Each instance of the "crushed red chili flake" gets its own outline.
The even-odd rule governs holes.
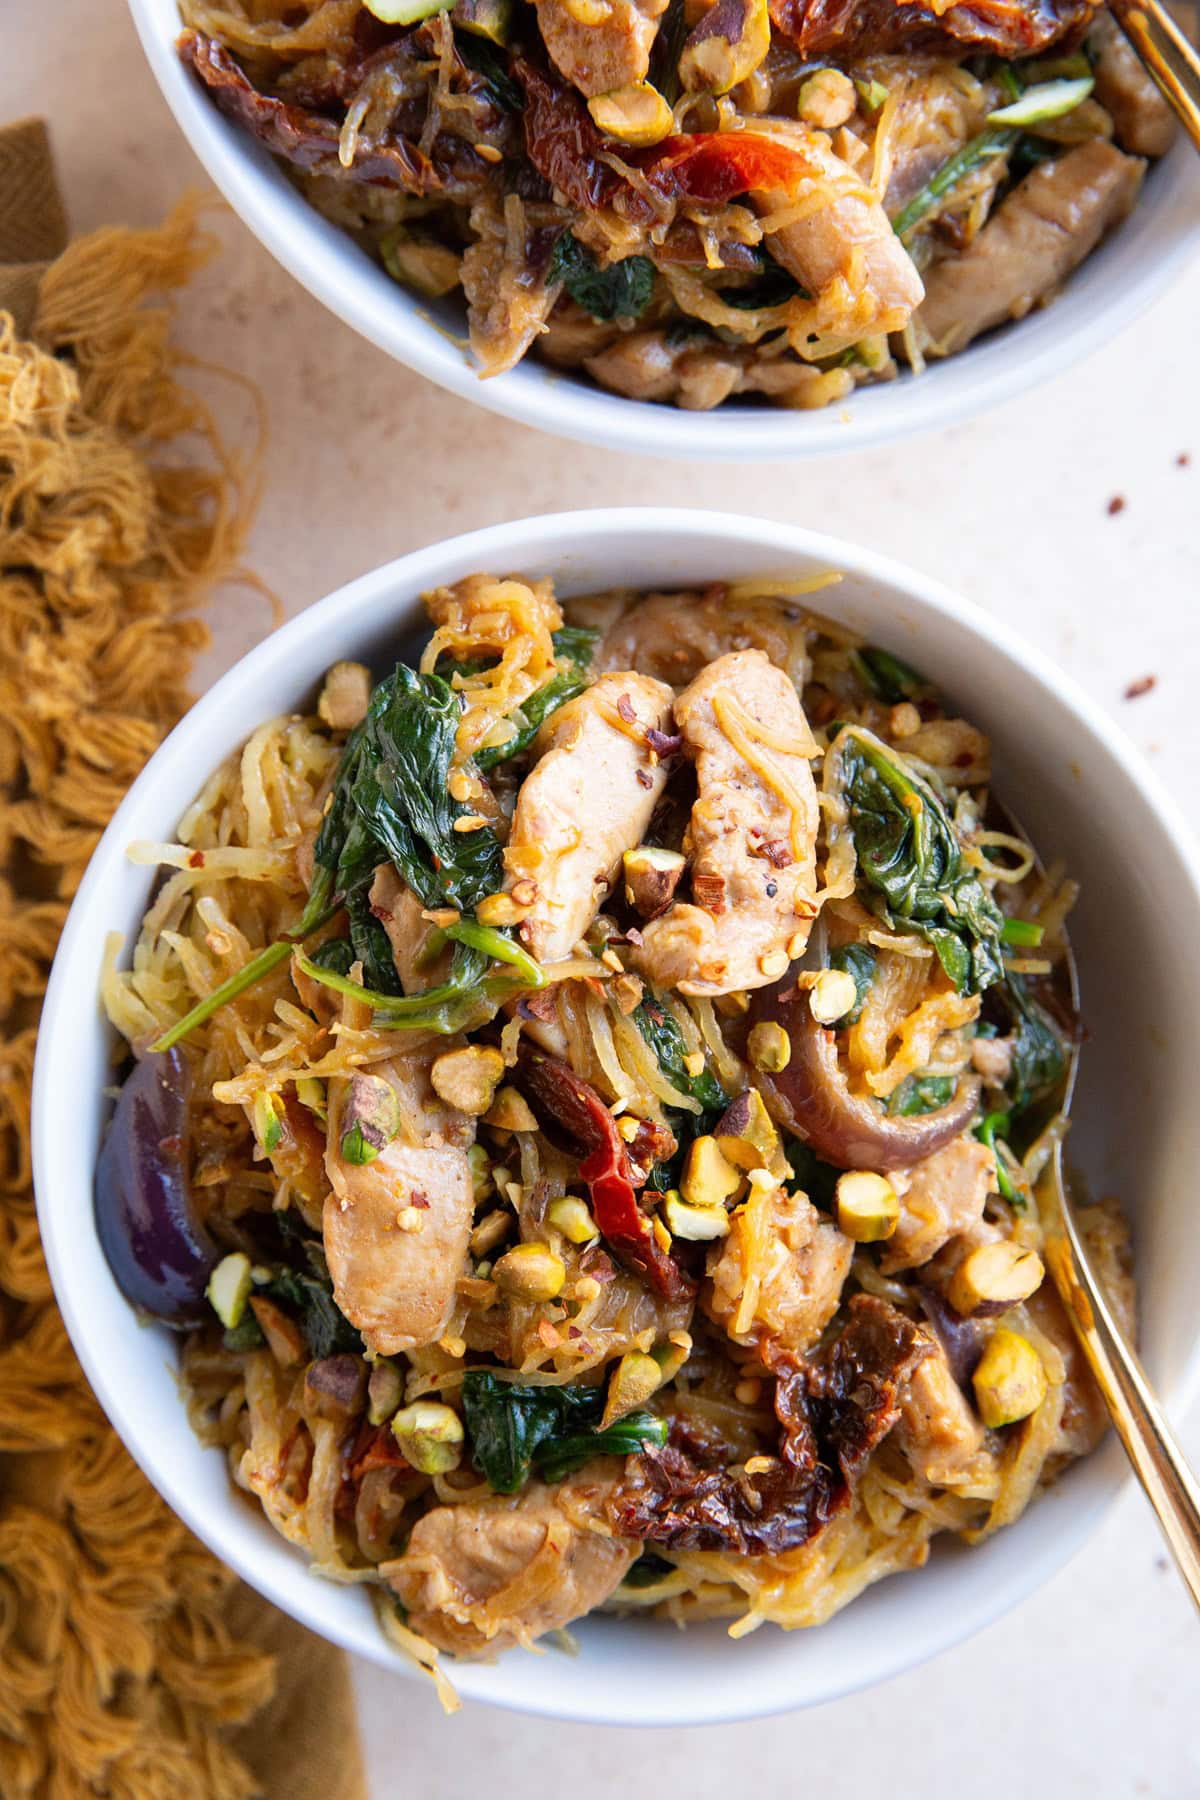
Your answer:
[[[205,865],[205,857],[202,851],[197,850],[192,852],[188,859],[188,867],[195,869],[202,869]]]
[[[646,770],[639,768],[635,772],[635,776],[640,786],[647,790],[653,788],[653,780]]]
[[[766,859],[776,868],[783,868],[792,864],[793,858],[790,845],[783,839],[778,838],[767,840],[751,845],[751,853]]]
[[[1130,683],[1124,691],[1124,699],[1133,700],[1143,696],[1153,690],[1157,684],[1157,677],[1152,673]]]
[[[1175,460],[1177,466],[1182,468],[1190,466],[1191,460],[1191,456],[1189,452],[1185,451],[1178,454]]]
[[[644,935],[636,926],[628,926],[625,936],[628,942],[634,946],[641,947],[644,943]]]
[[[654,727],[649,727],[646,733],[646,743],[660,758],[672,755],[680,749],[682,744],[682,737],[680,733],[667,734]]]
[[[1120,495],[1115,495],[1108,501],[1107,510],[1109,516],[1115,516],[1124,510],[1127,504],[1125,498]]]
[[[517,1010],[522,1018],[534,1018],[547,1022],[555,1018],[557,1010],[557,999],[553,990],[549,989],[531,994],[519,1000]]]
[[[636,724],[638,720],[631,701],[625,693],[619,697],[617,704],[617,713],[626,724]]]

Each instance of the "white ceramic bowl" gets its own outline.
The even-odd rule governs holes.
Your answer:
[[[1146,1365],[1168,1403],[1182,1405],[1200,1372],[1196,1346],[1200,1245],[1191,1207],[1200,1138],[1193,1074],[1200,1056],[1200,960],[1179,953],[1200,934],[1200,864],[1175,811],[1125,740],[1080,691],[997,621],[889,560],[801,529],[743,518],[658,508],[566,514],[492,527],[404,557],[326,598],[267,639],[205,695],[161,747],[127,796],[93,856],[64,931],[43,1011],[33,1103],[35,1177],[42,1234],[59,1302],[78,1355],[109,1417],[151,1480],[201,1538],[276,1604],[328,1638],[403,1673],[410,1668],[385,1645],[363,1592],[322,1582],[229,1481],[223,1456],[193,1438],[175,1386],[176,1347],[167,1331],[139,1325],[111,1279],[92,1224],[92,1173],[103,1120],[112,1040],[96,1000],[106,933],[135,933],[152,877],[124,857],[131,840],[168,838],[205,776],[265,718],[308,701],[325,667],[348,655],[384,667],[419,614],[419,593],[477,570],[553,575],[559,594],[841,569],[846,579],[820,596],[821,608],[917,663],[994,739],[997,787],[1046,852],[1064,855],[1083,888],[1073,926],[1089,1029],[1072,1148],[1100,1191],[1119,1192],[1135,1219]],[[979,1550],[940,1545],[927,1569],[885,1580],[818,1632],[787,1635],[768,1627],[735,1645],[716,1623],[681,1634],[665,1623],[595,1619],[580,1627],[580,1656],[518,1652],[454,1673],[463,1694],[546,1715],[625,1724],[711,1722],[799,1708],[887,1677],[975,1632],[1058,1569],[1085,1540],[1120,1481],[1123,1463],[1111,1443]],[[70,1130],[64,1130],[63,1093],[71,1095]]]
[[[461,304],[424,302],[401,289],[345,235],[308,206],[265,151],[223,117],[173,49],[180,26],[176,0],[129,0],[151,68],[181,128],[218,188],[277,260],[330,309],[370,341],[438,384],[497,413],[556,434],[627,452],[700,459],[781,460],[861,448],[954,423],[1061,373],[1066,364],[1103,344],[1138,316],[1163,289],[1200,240],[1200,171],[1184,138],[1151,174],[1134,215],[1081,269],[1053,305],[914,378],[859,390],[844,403],[810,414],[735,403],[705,414],[627,400],[528,358],[507,374],[481,382],[465,348],[465,322]]]

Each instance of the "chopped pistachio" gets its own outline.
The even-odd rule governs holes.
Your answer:
[[[505,1253],[494,1265],[493,1278],[502,1291],[515,1297],[531,1302],[552,1300],[560,1293],[565,1282],[566,1270],[563,1261],[545,1243],[521,1243]]]
[[[517,1089],[510,1085],[500,1087],[491,1106],[485,1115],[485,1123],[499,1129],[514,1131],[533,1131],[537,1129],[537,1120],[527,1102]]]
[[[963,1317],[999,1313],[1029,1298],[1041,1284],[1045,1272],[1042,1260],[1035,1251],[1009,1239],[980,1245],[970,1252],[954,1273],[946,1293],[950,1303]]]
[[[356,1165],[370,1164],[397,1135],[402,1123],[399,1099],[391,1084],[381,1077],[359,1070],[352,1078],[341,1120],[340,1154],[346,1162]]]
[[[480,1116],[488,1111],[504,1073],[504,1060],[500,1051],[494,1047],[471,1045],[442,1054],[433,1061],[430,1072],[431,1083],[436,1093],[449,1105],[471,1116]]]
[[[835,1023],[854,1008],[857,1001],[857,987],[853,976],[849,971],[829,968],[822,971],[809,993],[809,1005],[813,1017],[819,1024],[830,1025]]]
[[[626,899],[644,919],[652,919],[665,910],[670,903],[686,866],[686,859],[681,853],[654,846],[643,845],[624,853],[623,864]]]
[[[748,1035],[747,1048],[753,1066],[766,1073],[780,1073],[787,1067],[791,1057],[791,1043],[789,1035],[778,1022],[763,1020],[754,1025]]]
[[[890,1182],[880,1174],[864,1170],[850,1170],[842,1173],[838,1178],[835,1191],[837,1222],[843,1234],[857,1242],[874,1242],[888,1238],[895,1232],[900,1218],[899,1198]]]
[[[223,1325],[228,1329],[234,1329],[242,1320],[253,1284],[253,1272],[249,1257],[241,1252],[233,1252],[223,1257],[213,1270],[206,1288],[206,1297]]]
[[[392,1361],[380,1360],[372,1368],[368,1382],[368,1422],[375,1426],[385,1423],[397,1410],[403,1397],[403,1378],[399,1369]]]
[[[741,1187],[742,1173],[725,1155],[713,1136],[705,1135],[696,1138],[689,1148],[680,1185],[682,1196],[690,1207],[720,1207]]]
[[[599,1234],[594,1216],[585,1201],[578,1196],[568,1194],[556,1198],[549,1205],[546,1216],[549,1224],[557,1230],[573,1244],[580,1245],[592,1242]]]
[[[855,83],[842,72],[832,69],[823,69],[814,73],[801,86],[797,101],[798,116],[803,123],[830,130],[845,124],[855,113],[857,102]]]
[[[727,1236],[730,1228],[728,1215],[723,1205],[704,1207],[690,1205],[684,1202],[674,1189],[663,1195],[662,1212],[671,1235],[689,1241],[713,1241]]]
[[[393,1435],[406,1460],[421,1473],[432,1475],[449,1472],[460,1465],[463,1452],[464,1430],[461,1418],[452,1408],[440,1403],[421,1400],[398,1411],[392,1420]]]
[[[295,1083],[297,1099],[323,1123],[327,1120],[326,1090],[324,1081],[313,1077],[300,1077]]]
[[[702,15],[685,42],[679,61],[680,80],[689,92],[725,93],[747,79],[765,59],[770,48],[771,30],[767,0],[717,0]]]
[[[332,730],[346,733],[352,730],[366,717],[372,686],[371,673],[363,663],[342,660],[333,665],[326,674],[318,702],[318,714],[323,723]]]
[[[617,1363],[610,1378],[600,1429],[605,1430],[616,1421],[644,1405],[663,1383],[663,1374],[659,1362],[652,1356],[633,1349],[624,1354]]]
[[[778,1134],[758,1090],[751,1087],[734,1100],[716,1125],[714,1133],[716,1141],[724,1156],[736,1166],[745,1170],[766,1166],[779,1176],[786,1173],[786,1164]]]
[[[280,1095],[261,1088],[254,1096],[252,1104],[252,1123],[258,1145],[263,1155],[270,1156],[282,1141],[284,1110]]]
[[[1023,1419],[1037,1410],[1047,1392],[1047,1378],[1041,1358],[1028,1338],[1001,1326],[992,1335],[973,1376],[973,1384],[978,1410],[985,1426],[996,1429]]]
[[[515,925],[525,918],[528,909],[518,903],[510,893],[497,892],[482,899],[475,910],[479,923],[488,927],[503,927]]]
[[[587,100],[588,109],[595,124],[606,135],[632,147],[645,147],[659,142],[671,133],[675,122],[672,108],[661,93],[648,82],[636,82]]]
[[[495,1191],[491,1160],[483,1145],[477,1143],[470,1146],[466,1153],[472,1181],[473,1199],[476,1206],[491,1196]]]
[[[485,1257],[501,1243],[515,1223],[512,1213],[503,1207],[499,1207],[484,1216],[474,1228],[469,1238],[469,1247],[473,1257]]]

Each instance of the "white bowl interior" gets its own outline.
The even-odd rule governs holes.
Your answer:
[[[176,1345],[167,1331],[138,1325],[111,1278],[92,1226],[92,1171],[105,1113],[112,1042],[96,998],[106,933],[136,930],[151,880],[123,856],[130,840],[168,838],[204,776],[265,717],[297,707],[333,660],[352,655],[384,666],[415,619],[421,591],[480,569],[553,575],[560,593],[844,569],[845,581],[820,595],[819,606],[907,657],[932,676],[995,741],[996,785],[1045,851],[1064,855],[1083,888],[1073,927],[1089,1032],[1076,1111],[1073,1152],[1099,1191],[1118,1191],[1135,1220],[1146,1366],[1167,1400],[1182,1402],[1196,1372],[1195,1292],[1200,1285],[1200,1241],[1190,1214],[1200,1138],[1192,1075],[1200,1047],[1200,961],[1180,954],[1200,923],[1200,884],[1195,857],[1175,813],[1119,734],[1063,676],[993,621],[895,564],[795,528],[729,517],[647,509],[573,514],[498,526],[401,559],[329,597],[270,637],[202,699],[161,748],[130,792],[98,848],[67,922],[47,997],[37,1061],[34,1108],[35,1175],[41,1228],[58,1297],[75,1346],[106,1411],[147,1474],[195,1531],[255,1586],[315,1630],[377,1661],[408,1669],[383,1643],[364,1593],[323,1583],[230,1484],[221,1454],[203,1449],[190,1432],[174,1381]],[[711,1722],[809,1705],[895,1673],[978,1629],[1060,1566],[1083,1541],[1116,1488],[1121,1463],[1111,1443],[982,1549],[939,1548],[927,1570],[884,1581],[816,1634],[764,1630],[733,1646],[715,1624],[682,1635],[664,1624],[594,1620],[580,1628],[581,1655],[512,1653],[493,1665],[465,1665],[454,1677],[464,1694],[548,1715],[612,1722]],[[72,1130],[61,1130],[61,1093],[73,1094]]]
[[[528,359],[504,375],[481,382],[466,352],[464,315],[457,305],[426,303],[397,287],[343,232],[326,221],[305,202],[266,152],[222,116],[174,51],[179,25],[177,0],[129,0],[151,67],[178,122],[217,186],[268,249],[316,297],[369,340],[440,385],[485,407],[546,431],[609,447],[666,456],[713,459],[784,459],[860,448],[955,422],[1048,379],[1125,328],[1161,292],[1200,239],[1200,185],[1191,148],[1184,138],[1150,174],[1135,214],[1086,263],[1051,307],[995,334],[920,376],[857,391],[844,403],[820,412],[798,413],[736,402],[703,415],[624,399]]]

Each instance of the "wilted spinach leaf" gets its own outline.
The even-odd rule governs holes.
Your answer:
[[[979,993],[1005,975],[1000,946],[1003,916],[978,877],[963,867],[957,835],[947,810],[930,784],[872,734],[859,727],[849,727],[839,736],[840,773],[861,872],[868,884],[881,894],[894,917],[912,924],[932,944],[947,975],[959,992]]]
[[[598,1428],[604,1405],[603,1387],[572,1384],[557,1386],[528,1386],[503,1380],[489,1371],[468,1371],[462,1383],[463,1410],[475,1464],[497,1493],[515,1493],[528,1479],[535,1464],[546,1480],[556,1482],[597,1454],[627,1454],[647,1442],[665,1443],[667,1422],[645,1412],[630,1415],[602,1433]]]
[[[889,1115],[904,1117],[916,1116],[940,1109],[949,1103],[955,1093],[956,1083],[955,1077],[913,1074],[900,1083],[888,1100],[887,1111]]]
[[[551,284],[561,281],[569,294],[583,310],[599,321],[639,317],[650,302],[655,275],[654,266],[647,258],[635,255],[601,269],[592,253],[566,230],[556,243],[549,266],[548,279]]]
[[[676,1139],[677,1151],[668,1161],[657,1163],[650,1169],[647,1185],[656,1191],[664,1192],[678,1184],[687,1150],[694,1138],[708,1132],[729,1103],[729,1097],[720,1083],[706,1066],[695,1076],[689,1074],[685,1062],[686,1046],[678,1025],[667,1007],[651,992],[631,1015],[666,1079],[681,1092],[698,1101],[704,1109],[699,1116],[681,1108],[663,1107],[666,1122]]]
[[[928,696],[932,690],[916,670],[887,650],[870,645],[851,652],[850,663],[870,692],[890,705],[895,705],[905,701],[912,702]]]

